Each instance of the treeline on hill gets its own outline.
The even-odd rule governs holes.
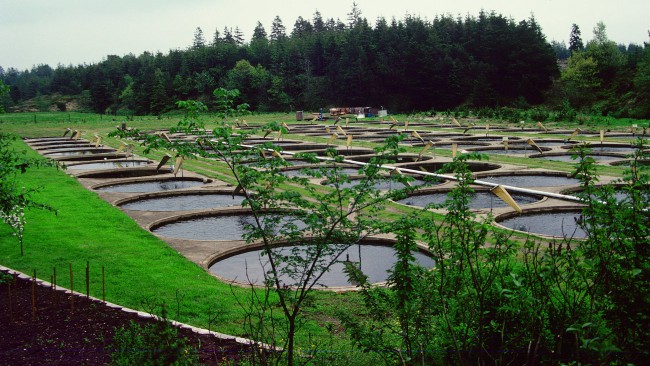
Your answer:
[[[464,17],[439,16],[430,21],[408,15],[402,20],[378,18],[373,28],[354,5],[345,23],[332,19],[324,20],[317,11],[311,21],[299,17],[289,33],[279,17],[275,17],[269,34],[259,21],[249,42],[245,42],[239,29],[218,31],[207,41],[201,29],[197,27],[192,46],[185,50],[172,50],[167,54],[146,52],[140,55],[110,56],[98,64],[71,66],[37,66],[28,71],[0,70],[0,79],[11,88],[3,103],[7,109],[38,96],[49,95],[75,96],[82,105],[96,112],[126,115],[160,114],[174,108],[175,100],[193,99],[208,102],[214,88],[240,89],[242,99],[258,111],[310,110],[331,106],[382,106],[394,112],[403,112],[452,109],[460,105],[472,107],[540,104],[545,102],[558,106],[567,100],[577,108],[597,106],[603,114],[649,118],[650,86],[650,51],[637,46],[632,53],[615,46],[612,51],[602,28],[603,43],[587,43],[584,59],[569,63],[570,76],[560,78],[556,57],[557,44],[549,44],[534,18],[518,22],[493,12]],[[616,52],[616,62],[602,66],[610,57],[609,51]],[[53,104],[62,110],[67,108],[65,101]],[[595,52],[605,44],[608,52]]]

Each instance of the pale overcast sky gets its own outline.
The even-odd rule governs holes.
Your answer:
[[[201,27],[208,42],[216,29],[222,31],[224,27],[240,28],[249,40],[257,21],[261,21],[269,33],[272,20],[279,15],[289,33],[299,15],[310,21],[317,9],[324,19],[331,18],[345,20],[352,7],[353,0],[330,0],[324,1],[302,0],[21,0],[0,0],[0,66],[6,70],[11,67],[21,70],[30,69],[33,65],[46,64],[51,66],[89,64],[100,62],[107,55],[140,54],[145,51],[166,53],[171,49],[184,49],[191,45],[195,29]],[[609,39],[622,44],[649,42],[650,24],[650,0],[454,0],[446,1],[424,0],[355,0],[363,15],[373,27],[378,17],[401,19],[407,14],[429,19],[441,14],[476,16],[481,9],[495,12],[519,21],[534,15],[548,40],[565,41],[567,45],[571,26],[574,22],[579,26],[585,43],[592,38],[592,31],[597,22],[604,21]]]

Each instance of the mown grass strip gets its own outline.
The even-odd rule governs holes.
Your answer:
[[[25,187],[40,187],[40,192],[33,197],[36,201],[55,207],[57,213],[33,209],[27,210],[27,222],[25,232],[25,257],[20,256],[17,240],[12,235],[7,225],[0,225],[0,255],[4,265],[30,274],[34,269],[47,281],[55,266],[61,273],[70,263],[79,274],[75,279],[74,288],[84,288],[85,277],[81,275],[88,260],[91,270],[90,288],[92,296],[101,297],[101,266],[106,268],[107,300],[129,307],[149,312],[149,304],[165,302],[170,315],[177,320],[204,327],[208,326],[210,316],[217,312],[221,314],[217,326],[220,332],[240,334],[242,314],[234,300],[229,286],[221,282],[171,248],[164,242],[138,226],[136,222],[121,211],[101,199],[64,172],[49,168],[31,169],[19,179]],[[27,155],[34,156],[38,155],[18,141],[15,148],[25,150]],[[236,288],[235,293],[245,297],[245,290]],[[180,301],[180,317],[176,316],[177,306]]]

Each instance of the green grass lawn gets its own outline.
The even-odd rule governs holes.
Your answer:
[[[85,293],[85,281],[84,268],[89,262],[91,275],[90,286],[91,295],[101,298],[101,266],[106,270],[106,300],[129,307],[147,311],[145,302],[165,302],[175,318],[177,301],[182,300],[179,320],[193,324],[207,327],[209,314],[217,310],[223,312],[223,318],[219,325],[221,331],[233,333],[241,332],[237,325],[241,316],[232,298],[230,287],[222,283],[169,247],[161,240],[141,228],[130,217],[101,199],[64,172],[49,168],[30,169],[20,180],[27,187],[40,187],[40,191],[33,198],[56,209],[56,213],[34,209],[28,210],[26,217],[25,240],[25,257],[20,256],[17,239],[13,237],[7,225],[0,225],[0,253],[3,265],[31,274],[35,270],[39,278],[49,281],[56,267],[57,283],[69,288],[69,264],[74,268],[74,289]],[[244,295],[244,290],[234,289],[237,294]],[[27,148],[18,143],[17,148]],[[36,152],[27,151],[30,156]]]

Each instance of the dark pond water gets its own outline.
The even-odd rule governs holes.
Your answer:
[[[68,137],[48,137],[29,139],[25,140],[26,142],[31,143],[47,143],[60,142],[64,143],[69,142],[81,142],[84,140],[73,140],[69,137],[70,135],[68,134]]]
[[[302,166],[309,165],[313,164],[313,163],[306,160],[292,159],[286,159],[289,164],[289,166]]]
[[[469,141],[490,142],[497,141],[502,141],[504,137],[500,136],[486,136],[484,137],[471,137],[464,140]],[[517,140],[521,138],[515,137],[509,137],[510,140]],[[461,141],[459,138],[459,142]]]
[[[430,172],[436,172],[443,168],[445,163],[441,162],[424,162],[418,163],[404,164],[402,167],[414,170]],[[501,166],[496,164],[473,162],[471,161],[466,163],[470,171],[475,172],[481,172],[485,171],[494,170],[500,168]]]
[[[284,175],[290,177],[300,176],[301,177],[311,177],[303,171],[306,169],[295,169],[291,170],[287,170],[283,172]],[[359,170],[358,168],[342,168],[338,171],[343,175],[360,175]],[[308,171],[318,172],[318,168],[309,168]]]
[[[634,147],[626,146],[608,146],[606,145],[602,146],[594,144],[589,147],[592,153],[609,153],[628,154],[632,154],[636,151]]]
[[[527,155],[540,153],[537,150],[531,147],[530,149],[523,149],[515,148],[517,149],[509,148],[507,151],[503,148],[495,149],[471,150],[469,151],[488,154],[492,154],[515,155]]]
[[[576,222],[581,216],[580,212],[553,212],[547,213],[528,214],[512,217],[499,222],[499,224],[509,228],[534,234],[549,235],[549,236],[582,238],[586,237],[586,233],[578,226]]]
[[[43,155],[50,156],[66,156],[83,155],[104,154],[113,152],[116,150],[108,149],[89,149],[83,150],[80,149],[76,150],[56,151],[44,153]]]
[[[625,201],[630,199],[630,198],[627,191],[620,189],[618,189],[613,192],[613,197],[618,203],[622,203]],[[577,193],[571,193],[569,194],[577,195]]]
[[[543,155],[534,157],[534,158],[550,160],[555,161],[575,163],[578,163],[578,159],[574,160],[571,154],[565,155]],[[589,155],[598,163],[608,161],[612,161],[620,158],[620,157],[600,155]]]
[[[398,156],[388,155],[390,156],[385,156],[381,159],[385,160],[385,164],[402,163],[408,163],[422,161],[430,160],[432,158],[427,156],[407,155],[396,155]],[[356,156],[350,159],[355,161],[367,163],[379,157],[375,155],[364,155],[362,156]]]
[[[109,192],[124,192],[143,193],[165,191],[179,189],[183,189],[195,187],[205,184],[201,181],[193,180],[186,180],[179,179],[175,180],[168,180],[152,181],[128,183],[106,186],[98,188],[95,190]]]
[[[77,147],[79,148],[90,147],[94,147],[94,145],[87,142],[67,141],[56,141],[52,142],[42,142],[32,143],[31,146],[38,149],[45,150],[51,150],[69,148],[73,148]]]
[[[188,194],[186,195],[179,195],[160,197],[156,197],[133,201],[124,204],[119,206],[125,209],[143,211],[178,211],[204,209],[235,206],[241,205],[244,198],[240,196],[233,196],[229,194]]]
[[[391,268],[397,260],[393,248],[386,246],[366,244],[354,245],[343,252],[338,258],[339,262],[335,263],[329,272],[324,275],[318,284],[330,287],[351,285],[348,280],[343,270],[345,260],[360,263],[361,270],[369,277],[369,281],[374,283],[386,281],[388,277],[387,270]],[[229,257],[215,263],[209,268],[210,272],[220,277],[246,283],[250,282],[258,284],[262,283],[264,279],[264,273],[269,270],[268,258],[259,250],[254,250]],[[434,267],[434,260],[419,251],[415,256],[418,263],[423,266],[429,268]],[[285,247],[276,249],[282,255],[291,254],[292,247]],[[288,276],[284,275],[281,279],[286,285],[292,285],[296,283]],[[331,261],[332,256],[325,258]]]
[[[568,142],[560,141],[541,141],[537,142],[536,140],[535,144],[541,147],[560,147],[571,148],[572,146],[567,143]]]
[[[508,204],[503,201],[489,192],[475,192],[472,196],[469,202],[469,207],[473,209],[478,209],[495,207],[506,207]],[[445,191],[440,193],[436,193],[410,196],[397,202],[404,204],[421,207],[431,204],[443,204],[449,196]],[[538,201],[542,198],[529,195],[509,192],[511,196],[519,205],[533,203]]]
[[[231,215],[205,216],[181,220],[166,224],[152,230],[156,234],[167,237],[174,238],[196,240],[243,240],[243,236],[245,232],[246,224],[255,225],[254,217],[249,214],[242,214],[240,215]],[[294,220],[288,216],[283,215],[280,220],[279,226],[274,229],[275,233],[281,224],[292,222],[300,228],[306,227],[302,221]]]
[[[113,161],[107,161],[105,162],[88,163],[82,164],[77,164],[69,166],[68,165],[68,169],[81,170],[88,170],[111,169],[120,168],[137,167],[149,165],[149,161],[121,161],[117,162]]]
[[[378,190],[387,190],[402,189],[407,187],[402,183],[397,181],[383,180],[373,182],[373,187]],[[364,179],[353,179],[351,181],[339,184],[340,188],[350,188],[355,187],[364,182]],[[414,179],[409,182],[411,186],[421,186],[426,184],[433,185],[440,184],[444,181],[435,181],[429,182],[422,180],[418,179]],[[334,186],[334,184],[328,183],[329,186]]]
[[[612,165],[619,166],[630,166],[631,164],[631,160],[621,160],[619,161],[613,162]],[[639,160],[638,163],[639,166],[650,166],[650,159],[646,160]]]
[[[471,144],[459,143],[457,144],[457,148],[458,150],[476,148],[484,146],[488,146],[490,144],[479,144],[481,143]],[[444,145],[436,145],[434,146],[435,148],[450,149],[451,151],[452,147],[451,144],[447,145],[446,144]]]
[[[544,175],[514,175],[510,176],[494,176],[479,178],[477,180],[485,181],[497,184],[519,187],[550,187],[566,185],[573,185],[579,183],[579,179],[560,176]]]

